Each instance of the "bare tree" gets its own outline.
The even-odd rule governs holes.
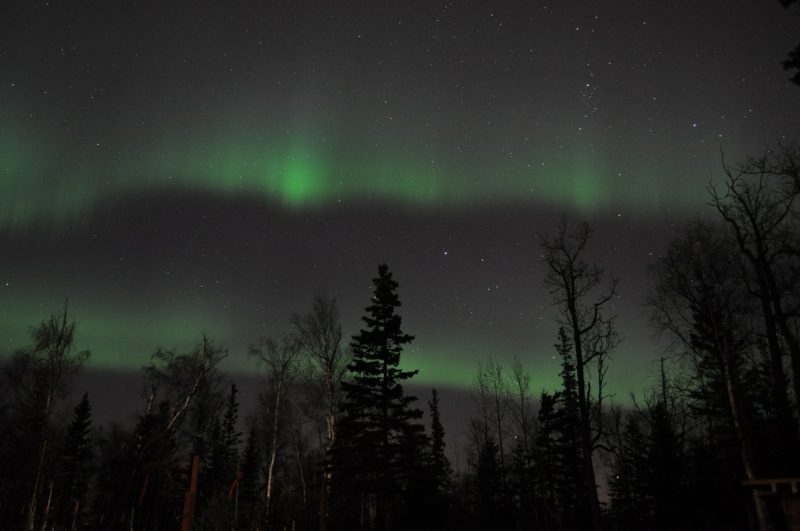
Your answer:
[[[258,360],[265,368],[267,372],[267,393],[261,397],[266,412],[268,428],[268,461],[266,477],[266,504],[265,508],[267,530],[271,527],[272,508],[275,474],[282,434],[283,413],[285,409],[287,397],[296,374],[296,363],[300,350],[300,344],[295,337],[288,336],[282,336],[278,339],[263,338],[250,348],[250,355]]]
[[[741,378],[747,350],[753,347],[754,337],[749,323],[750,303],[739,280],[734,241],[717,227],[697,222],[689,227],[684,237],[672,243],[665,254],[651,269],[654,285],[647,301],[653,311],[652,318],[657,330],[666,334],[687,358],[704,400],[710,401],[705,367],[711,362],[714,372],[721,381],[730,420],[738,446],[740,460],[745,478],[754,480],[758,477],[754,458],[751,429],[744,411],[745,400]],[[753,499],[760,530],[768,529],[762,500],[754,492]]]
[[[478,409],[479,417],[470,419],[470,430],[477,447],[480,448],[487,444],[492,437],[491,418],[491,392],[488,371],[483,360],[478,360],[475,374],[473,378],[473,390],[472,397],[476,404]]]
[[[769,351],[773,398],[782,429],[781,438],[785,447],[795,445],[797,440],[796,419],[792,412],[784,366],[784,356],[788,353],[791,363],[795,396],[800,398],[800,341],[797,326],[800,315],[800,248],[797,244],[798,229],[795,217],[798,175],[798,154],[796,148],[779,146],[777,151],[768,151],[761,157],[736,166],[723,165],[726,178],[723,190],[710,185],[711,204],[719,213],[733,234],[740,253],[744,258],[743,279],[747,284],[750,294],[759,301],[764,335]]]
[[[524,452],[524,456],[527,461],[530,457],[530,443],[528,439],[530,434],[531,427],[530,398],[530,375],[524,367],[518,357],[515,356],[512,365],[512,370],[511,385],[513,386],[514,400],[514,415],[522,441]]]
[[[28,380],[26,385],[19,389],[28,391],[35,395],[33,402],[38,410],[40,433],[31,434],[39,443],[37,463],[34,482],[29,504],[27,526],[31,531],[36,524],[37,494],[42,475],[48,444],[48,428],[56,400],[66,393],[70,379],[90,357],[89,351],[74,351],[76,323],[68,318],[68,301],[65,300],[64,309],[61,315],[54,314],[31,331],[34,347],[17,351],[14,355],[16,362],[27,367],[26,373],[21,378]]]
[[[344,379],[350,359],[349,352],[342,348],[342,333],[339,314],[335,299],[318,295],[313,299],[311,311],[304,315],[292,315],[291,323],[303,354],[308,362],[309,383],[313,394],[316,398],[325,423],[325,436],[322,444],[324,454],[328,455],[336,439],[336,425],[339,414],[339,407],[342,397],[341,381]],[[322,476],[320,499],[320,531],[327,529],[327,500],[332,471],[326,466]]]
[[[127,517],[130,526],[135,526],[135,519],[144,517],[144,512],[140,508],[143,493],[147,491],[154,468],[170,458],[174,451],[169,443],[186,425],[188,414],[198,401],[198,396],[204,401],[215,393],[221,378],[216,366],[229,355],[227,351],[216,346],[210,338],[203,333],[201,343],[185,354],[160,348],[151,356],[151,362],[143,368],[145,403],[144,412],[140,420],[140,427],[150,426],[139,431],[134,450],[134,463],[126,488],[126,497],[132,503],[127,509]],[[191,447],[195,446],[198,437],[197,426],[192,426],[183,432],[183,442]],[[201,415],[196,415],[197,420],[204,420]],[[137,516],[136,512],[143,512],[141,516]]]
[[[509,429],[509,409],[512,404],[509,383],[503,371],[503,365],[489,357],[483,368],[487,380],[491,407],[491,417],[497,437],[499,453],[501,478],[504,491],[504,497],[508,497],[508,486],[506,470],[506,440]]]
[[[153,401],[159,394],[169,405],[169,417],[159,437],[167,435],[179,425],[201,388],[212,378],[219,363],[228,356],[228,352],[215,346],[212,340],[203,333],[201,345],[187,354],[177,354],[173,351],[158,349],[153,355],[150,364],[144,368],[145,378],[150,390],[147,409],[152,408]]]
[[[547,273],[544,284],[559,311],[559,322],[570,336],[575,354],[582,458],[585,485],[588,498],[588,508],[594,530],[602,530],[603,524],[597,493],[597,487],[592,456],[602,437],[602,425],[601,418],[604,390],[605,360],[619,340],[614,326],[615,316],[607,316],[603,312],[616,295],[617,281],[612,279],[605,290],[597,293],[602,280],[603,272],[599,267],[585,261],[584,254],[592,233],[587,223],[582,223],[572,231],[566,221],[562,222],[554,236],[539,235],[543,260],[547,267]],[[592,392],[589,378],[593,368],[597,378],[597,388]]]

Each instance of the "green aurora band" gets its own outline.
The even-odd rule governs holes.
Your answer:
[[[230,326],[218,315],[211,315],[200,307],[181,305],[160,308],[135,310],[120,306],[99,305],[92,303],[69,301],[69,315],[77,322],[76,348],[92,352],[90,367],[102,369],[138,369],[158,347],[179,352],[188,350],[200,341],[201,333],[205,332],[211,338],[228,338],[232,335]],[[30,346],[32,340],[26,330],[30,330],[59,309],[48,306],[47,297],[28,297],[18,293],[2,297],[6,308],[14,308],[13,312],[6,310],[0,312],[0,336],[5,340],[0,347],[0,356],[5,356],[18,349]]]
[[[645,215],[659,208],[683,209],[696,207],[703,199],[689,186],[663,186],[664,176],[645,169],[640,174],[621,177],[613,165],[603,160],[600,152],[579,145],[547,156],[532,149],[512,156],[496,150],[478,154],[431,153],[423,149],[358,148],[369,142],[332,141],[318,135],[276,136],[255,141],[249,139],[164,142],[160,145],[106,151],[96,145],[97,151],[57,149],[20,131],[0,130],[0,229],[21,230],[32,228],[52,230],[90,214],[91,210],[135,194],[194,190],[222,196],[257,198],[292,210],[370,202],[389,203],[411,208],[458,210],[485,203],[546,204],[587,215],[623,208]]]
[[[137,371],[148,362],[150,355],[160,348],[184,353],[199,345],[202,333],[213,339],[217,345],[230,351],[221,368],[232,374],[257,375],[261,370],[247,354],[248,344],[256,338],[240,338],[232,325],[222,315],[210,313],[202,306],[183,305],[133,309],[84,300],[80,302],[70,302],[70,314],[77,322],[76,349],[91,351],[87,369]],[[533,356],[523,352],[504,352],[495,346],[451,343],[445,344],[419,337],[402,355],[401,365],[404,370],[419,370],[412,384],[426,387],[439,386],[468,389],[472,386],[478,361],[487,359],[487,352],[510,372],[511,361],[515,355],[521,359],[531,376],[531,392],[536,398],[541,390],[558,390],[560,366],[551,344],[542,345],[529,349],[544,355]],[[31,346],[29,330],[58,310],[48,305],[46,296],[32,298],[16,293],[2,298],[6,308],[14,308],[13,312],[0,310],[0,337],[4,338],[0,350],[0,357],[8,357],[13,351]],[[623,401],[627,401],[634,383],[641,388],[641,378],[651,372],[652,367],[644,367],[636,354],[649,346],[628,341],[614,354],[615,366],[626,367],[623,373],[611,374],[608,391]]]
[[[616,164],[603,159],[599,151],[581,145],[549,155],[530,148],[510,154],[492,149],[473,154],[423,149],[416,142],[397,140],[395,150],[365,142],[317,134],[229,135],[190,137],[115,149],[65,148],[7,124],[0,124],[0,231],[55,233],[65,225],[86,219],[95,210],[144,194],[173,194],[188,190],[225,197],[263,201],[291,211],[383,203],[430,212],[464,211],[487,204],[547,205],[588,215],[625,209],[644,216],[665,208],[680,212],[702,205],[703,195],[689,186],[661,184],[665,176],[636,177],[630,168],[649,166],[632,162],[621,178]],[[258,370],[245,354],[248,338],[236,338],[233,324],[201,307],[166,306],[144,310],[106,303],[72,307],[79,322],[79,346],[94,352],[90,366],[99,369],[137,370],[158,346],[183,352],[196,345],[203,330],[232,352],[224,367],[231,372],[252,374]],[[559,366],[549,355],[550,344],[534,346],[538,356],[475,346],[433,345],[420,338],[403,360],[406,369],[420,369],[415,384],[471,387],[476,360],[488,353],[508,364],[515,354],[532,363],[533,391],[557,388]],[[5,291],[2,305],[15,311],[0,311],[1,356],[30,343],[24,331],[57,310],[58,300]],[[636,360],[634,353],[648,346],[627,342],[618,357]],[[625,382],[610,382],[611,390],[624,398],[630,390],[628,377]],[[633,370],[637,377],[647,371]]]

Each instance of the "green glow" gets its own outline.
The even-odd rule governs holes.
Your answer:
[[[0,228],[18,229],[36,227],[53,229],[90,213],[92,209],[135,193],[164,192],[187,189],[229,196],[257,197],[294,209],[378,201],[425,209],[464,209],[479,204],[547,204],[588,214],[623,208],[646,214],[659,205],[678,210],[702,204],[702,191],[649,172],[622,175],[603,155],[602,150],[581,145],[551,153],[528,147],[510,157],[489,148],[486,152],[438,153],[417,146],[419,141],[399,138],[378,148],[367,139],[332,137],[322,134],[227,134],[166,137],[151,145],[134,145],[106,151],[96,145],[76,150],[55,147],[31,133],[8,122],[0,125]]]
[[[157,347],[186,351],[197,345],[203,332],[229,351],[229,357],[221,364],[222,369],[234,374],[258,375],[260,370],[247,355],[247,346],[258,334],[251,337],[239,330],[222,315],[211,312],[201,306],[175,304],[152,308],[135,308],[81,298],[70,300],[70,314],[77,322],[77,347],[93,352],[88,367],[102,369],[137,370],[147,363]],[[551,392],[558,389],[560,367],[550,342],[533,345],[524,352],[508,352],[491,345],[464,344],[457,338],[443,338],[433,342],[418,339],[401,356],[401,367],[405,370],[420,370],[410,383],[425,387],[444,386],[471,390],[478,361],[487,358],[487,352],[504,367],[509,376],[514,355],[518,356],[531,376],[530,393],[535,399],[543,389]],[[30,346],[29,330],[53,313],[59,311],[63,301],[56,298],[25,292],[10,293],[6,290],[0,301],[0,357],[10,355],[15,349]],[[641,392],[654,378],[656,367],[651,359],[640,356],[653,346],[638,340],[624,342],[614,354],[609,366],[607,393],[614,395],[615,403],[630,403],[630,391]]]
[[[92,354],[89,364],[93,368],[136,369],[147,363],[151,354],[159,347],[181,351],[188,350],[198,343],[203,332],[223,345],[233,335],[225,321],[198,308],[178,305],[171,307],[129,309],[125,307],[111,306],[90,301],[72,299],[70,303],[70,316],[77,321],[76,348],[90,350]],[[0,356],[11,354],[16,349],[30,346],[29,330],[52,314],[60,311],[64,301],[44,297],[33,303],[28,296],[3,296],[2,302],[7,310],[0,312]],[[8,312],[12,307],[15,313]]]
[[[426,347],[424,344],[405,351],[401,357],[401,369],[406,370],[418,369],[419,373],[411,381],[416,385],[433,386],[440,385],[468,389],[472,387],[476,370],[479,360],[487,358],[482,354],[491,350],[469,346],[462,346],[455,344]],[[541,389],[555,389],[559,383],[558,377],[559,367],[549,356],[523,357],[523,364],[531,376],[531,392],[537,395]],[[493,358],[504,365],[509,375],[514,353],[498,352]]]
[[[553,392],[560,388],[560,362],[555,356],[552,344],[547,342],[534,346],[526,353],[519,353],[503,351],[491,346],[461,345],[457,340],[449,344],[425,345],[417,339],[415,347],[405,350],[401,358],[401,369],[406,370],[419,369],[419,373],[412,379],[412,384],[424,386],[446,386],[470,390],[473,386],[475,372],[479,360],[487,360],[486,352],[492,352],[492,358],[503,366],[505,374],[510,377],[514,355],[518,356],[530,376],[530,394],[536,399],[543,390]],[[619,346],[609,362],[605,394],[611,396],[614,403],[630,404],[632,391],[638,396],[650,386],[657,384],[656,366],[650,358],[643,359],[641,353],[653,349],[652,344],[640,344],[629,341]]]
[[[323,169],[318,166],[312,156],[292,156],[285,169],[280,175],[280,185],[279,192],[282,199],[286,204],[297,207],[316,202],[322,199],[326,194],[325,186],[326,182],[323,173]]]

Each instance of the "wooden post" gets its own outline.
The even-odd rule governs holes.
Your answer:
[[[192,465],[190,487],[189,491],[185,495],[183,510],[183,516],[182,520],[181,531],[190,531],[195,505],[199,475],[200,459],[199,451],[196,450],[192,459]]]
[[[235,490],[234,507],[232,527],[232,531],[236,531],[238,527],[238,517],[239,495],[239,486],[241,478],[241,473],[240,464],[237,464],[237,468],[236,479],[234,485]]]
[[[80,510],[80,501],[76,499],[74,506],[72,524],[70,529],[73,531],[76,529],[78,515]],[[102,518],[101,521],[102,523]]]

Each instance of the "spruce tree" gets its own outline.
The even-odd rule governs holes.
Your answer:
[[[641,529],[646,527],[649,519],[650,509],[650,504],[647,498],[647,484],[649,474],[646,437],[642,430],[638,412],[629,412],[624,417],[624,425],[619,425],[618,436],[619,441],[614,450],[614,458],[609,479],[609,491],[612,504],[612,514],[619,529]]]
[[[86,502],[86,497],[93,468],[94,451],[90,434],[91,420],[91,406],[88,398],[88,394],[84,394],[81,401],[74,409],[73,417],[65,436],[56,474],[54,490],[57,495],[57,500],[55,508],[55,525],[70,529],[74,528],[73,522],[79,522],[79,515],[85,510]]]
[[[540,398],[540,406],[538,414],[539,428],[535,440],[534,459],[537,484],[537,498],[539,506],[539,524],[545,527],[553,525],[557,521],[558,505],[557,489],[560,470],[557,445],[558,434],[557,430],[558,418],[556,410],[556,402],[558,394],[553,394],[542,391]]]
[[[234,505],[234,529],[248,529],[257,527],[259,515],[260,496],[263,489],[259,481],[260,470],[263,465],[263,457],[260,450],[261,445],[260,441],[261,437],[255,421],[249,422],[247,440],[240,461],[240,467],[236,483],[228,493]]]
[[[228,494],[237,477],[237,467],[242,433],[236,429],[239,405],[237,397],[238,389],[235,384],[231,384],[226,406],[221,421],[217,418],[212,429],[211,440],[211,452],[206,480],[208,505],[206,519],[216,523],[216,527],[223,527],[232,521],[233,503],[228,498]]]
[[[413,336],[404,333],[401,328],[401,317],[395,312],[401,303],[395,291],[398,286],[385,263],[378,268],[378,277],[373,280],[374,291],[371,304],[365,310],[367,314],[362,319],[366,327],[353,337],[351,343],[353,358],[348,367],[352,380],[341,384],[346,395],[342,405],[341,434],[334,457],[340,488],[347,488],[360,506],[357,510],[362,518],[375,521],[383,529],[392,529],[393,506],[402,490],[405,477],[411,471],[402,469],[404,458],[423,434],[425,427],[413,421],[422,417],[422,411],[413,407],[416,397],[405,394],[402,384],[419,371],[405,371],[399,367],[402,348],[413,340]]]
[[[432,391],[432,397],[428,404],[431,418],[431,460],[432,474],[434,483],[433,487],[435,490],[437,498],[442,499],[449,484],[451,473],[452,473],[450,464],[445,454],[444,429],[440,419],[439,406],[439,395],[435,387]]]
[[[416,456],[410,451],[407,455],[408,467],[411,472],[404,497],[406,512],[403,526],[412,528],[427,527],[442,528],[448,503],[452,471],[445,452],[444,428],[441,422],[439,410],[439,393],[434,387],[431,399],[428,403],[430,419],[430,436],[425,439],[425,447],[419,449]],[[412,435],[419,441],[421,437]]]
[[[583,528],[588,527],[586,509],[589,505],[588,502],[578,502],[585,498],[587,491],[583,475],[582,452],[580,436],[580,417],[575,367],[571,353],[572,346],[564,328],[559,327],[559,342],[555,345],[562,362],[562,389],[557,395],[557,452],[559,463],[560,477],[558,482],[559,500],[565,524]]]

